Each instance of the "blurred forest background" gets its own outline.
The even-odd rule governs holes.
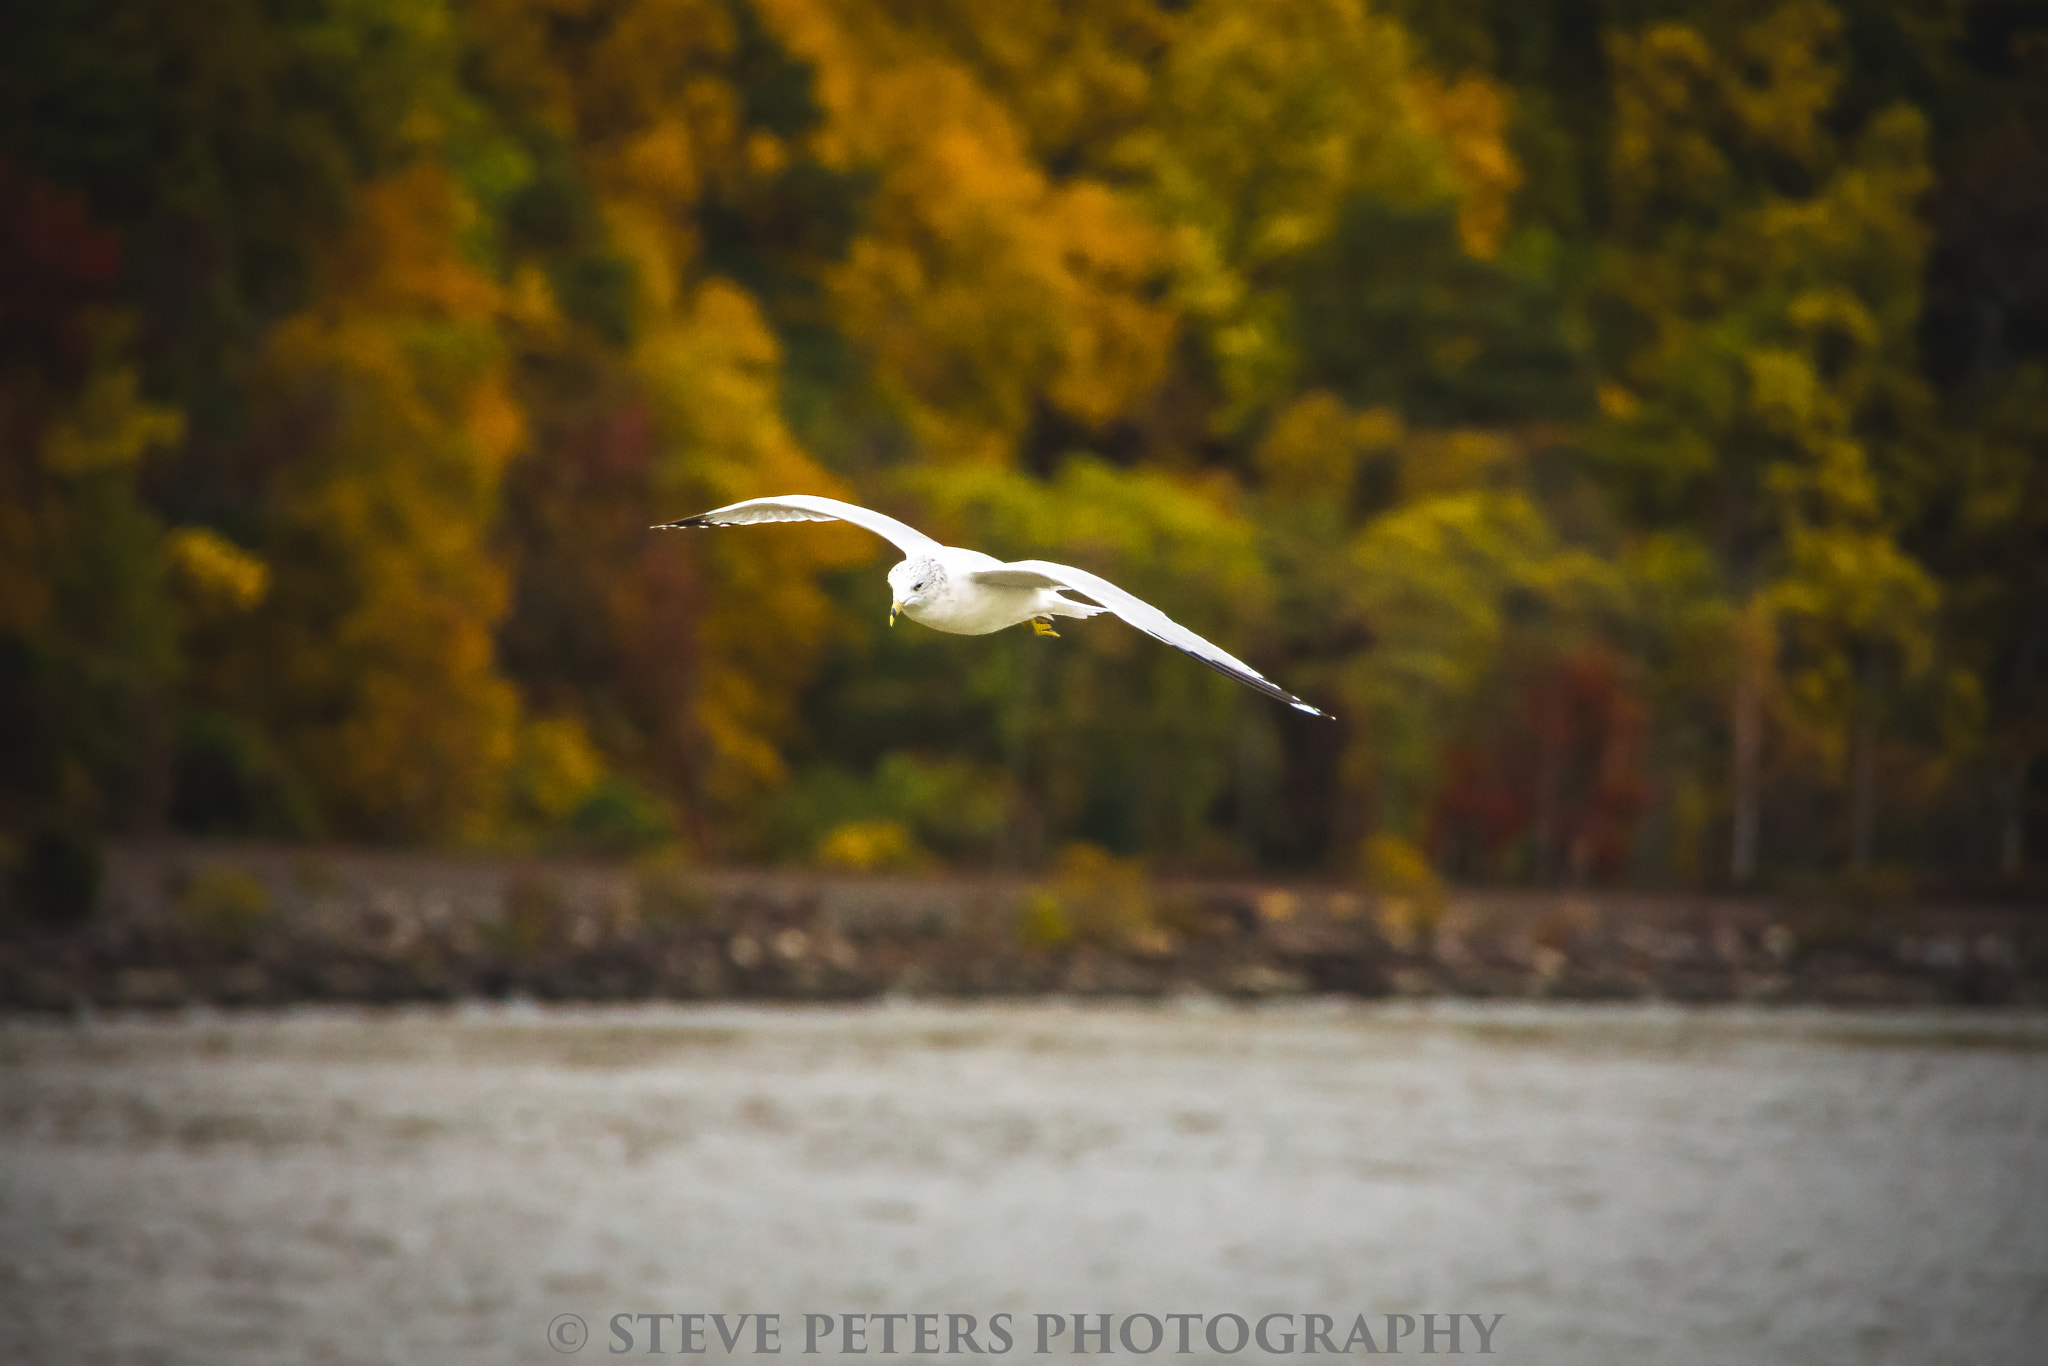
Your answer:
[[[0,823],[17,862],[43,838],[162,834],[623,852],[853,867],[1038,867],[1081,845],[1183,871],[1270,870],[1534,884],[1705,885],[1864,876],[2021,886],[2048,832],[2048,9],[2029,0],[48,0],[7,7],[0,25]],[[843,525],[651,534],[648,525],[751,496],[802,490],[878,505],[949,542],[1084,564],[1136,591],[1339,717],[1303,719],[1114,622],[969,639],[886,625],[889,546]]]

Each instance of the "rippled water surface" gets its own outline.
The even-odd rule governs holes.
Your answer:
[[[1036,1359],[1035,1314],[1270,1314],[1329,1315],[1338,1342],[1361,1312],[1382,1350],[1390,1316],[1496,1315],[1494,1359],[1530,1363],[1983,1363],[2048,1361],[2048,1020],[2039,1016],[1314,1005],[1256,1011],[1028,1004],[811,1009],[681,1008],[562,1012],[529,1008],[0,1024],[0,1358],[8,1361],[447,1363],[611,1360],[613,1314],[779,1313],[784,1356],[803,1353],[803,1313],[960,1313],[1010,1316],[1014,1358]],[[580,1352],[558,1355],[548,1330],[565,1313],[588,1325]],[[626,1320],[638,1356],[650,1325]]]

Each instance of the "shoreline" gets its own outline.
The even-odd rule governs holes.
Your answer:
[[[995,875],[839,875],[791,870],[650,868],[592,862],[282,846],[160,843],[114,846],[94,915],[70,927],[9,920],[0,932],[0,1013],[67,1013],[95,1010],[245,1009],[317,1002],[387,1004],[523,999],[564,1002],[1070,998],[1276,1000],[1326,995],[1371,1000],[1651,1001],[1849,1006],[2048,1006],[2048,914],[2020,906],[1876,904],[1630,891],[1450,889],[1436,905],[1335,884],[1143,878],[1122,864],[1090,878]]]

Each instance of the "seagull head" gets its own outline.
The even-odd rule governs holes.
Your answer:
[[[902,561],[892,568],[888,577],[893,596],[890,617],[891,626],[899,613],[905,613],[916,619],[920,610],[944,591],[945,577],[943,568],[936,559],[927,556]]]

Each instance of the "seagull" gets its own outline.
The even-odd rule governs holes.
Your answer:
[[[1188,654],[1218,672],[1306,714],[1326,718],[1329,714],[1292,695],[1214,644],[1170,619],[1156,608],[1086,570],[1035,559],[1005,563],[979,551],[943,545],[906,524],[871,509],[821,496],[797,494],[747,500],[650,529],[686,529],[794,521],[846,521],[875,533],[895,544],[906,557],[887,574],[893,596],[890,625],[899,613],[933,629],[954,634],[981,635],[1029,622],[1036,634],[1057,637],[1053,617],[1086,618],[1108,611],[1141,631]],[[1096,600],[1087,604],[1062,595],[1074,591]]]

